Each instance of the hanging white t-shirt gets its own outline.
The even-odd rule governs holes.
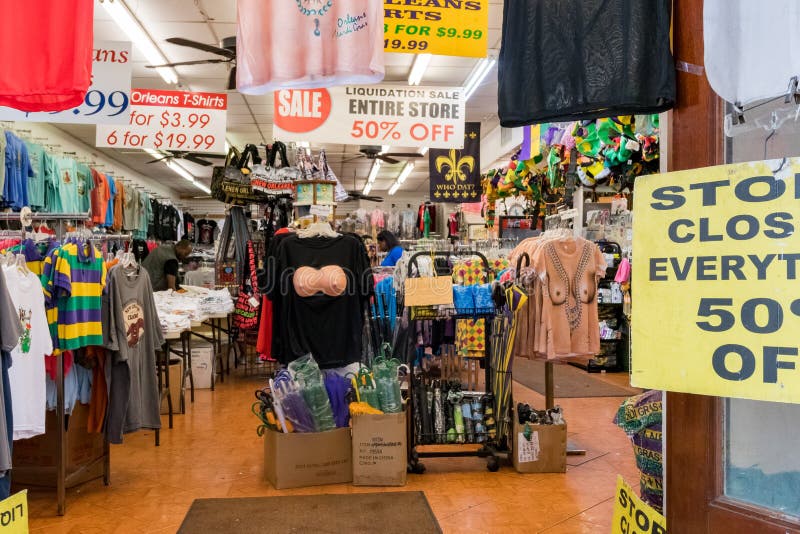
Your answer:
[[[703,7],[704,60],[706,75],[714,91],[728,102],[746,104],[759,100],[786,94],[790,78],[800,75],[800,39],[797,29],[800,24],[800,3],[795,0],[772,0],[768,2],[759,2],[751,0],[705,0]]]
[[[380,82],[384,77],[384,3],[373,0],[285,0],[279,1],[237,0],[237,89],[243,94],[262,94],[279,89],[292,88],[314,88],[348,84],[367,84]]]
[[[3,269],[11,298],[13,302],[22,331],[17,347],[11,351],[12,363],[9,372],[11,390],[13,421],[13,440],[25,439],[45,433],[46,400],[45,357],[53,352],[53,347],[46,317],[44,297],[40,280],[36,275],[29,271],[22,272],[18,267],[12,265]]]

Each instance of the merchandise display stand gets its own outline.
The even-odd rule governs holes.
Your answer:
[[[66,512],[66,489],[76,485],[99,477],[91,474],[93,469],[102,462],[102,477],[105,485],[110,485],[110,454],[108,441],[103,438],[103,451],[100,456],[83,463],[77,470],[71,473],[67,474],[68,454],[68,445],[65,396],[65,381],[64,360],[60,354],[55,356],[57,360],[56,369],[56,425],[55,484],[58,515],[63,516]],[[86,222],[90,220],[90,214],[64,213],[37,213],[30,216],[31,221],[55,221],[59,223],[56,231],[59,241],[64,237],[64,221]],[[20,213],[1,213],[0,221],[20,221]],[[99,234],[90,239],[120,239],[120,236],[107,236]]]
[[[545,381],[545,409],[549,410],[555,407],[554,398],[554,362],[547,360],[544,365]],[[528,254],[524,252],[517,260],[516,271],[518,277],[521,271],[521,268],[530,266],[530,258]],[[587,451],[583,449],[572,447],[568,439],[567,446],[567,455],[574,456],[579,456],[586,455]],[[522,264],[523,260],[527,261],[524,266]]]
[[[469,457],[487,458],[487,469],[492,472],[499,470],[499,457],[508,455],[506,436],[497,435],[490,439],[487,431],[482,434],[483,441],[479,443],[422,443],[426,441],[444,437],[434,433],[418,435],[415,429],[415,417],[418,409],[415,403],[417,396],[413,361],[408,361],[411,372],[408,391],[411,409],[409,413],[408,436],[408,462],[410,471],[420,474],[425,472],[425,466],[420,462],[420,458]],[[492,352],[490,348],[491,332],[491,320],[495,314],[495,310],[470,310],[474,313],[459,314],[433,315],[413,313],[407,308],[409,312],[409,319],[412,324],[416,321],[442,318],[465,319],[485,319],[486,326],[485,335],[487,340],[483,364],[485,372],[485,391],[462,391],[464,398],[480,399],[492,393]],[[409,260],[408,269],[408,278],[412,277],[413,268],[417,265],[417,257],[428,256],[449,257],[451,252],[436,251],[416,252]],[[479,257],[488,279],[489,263],[486,257],[480,252],[471,251],[461,253]],[[417,445],[432,446],[440,446],[448,450],[422,451],[417,450]],[[497,399],[495,398],[494,413],[496,418],[500,416],[496,411]]]

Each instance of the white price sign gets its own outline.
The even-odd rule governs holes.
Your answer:
[[[162,150],[216,153],[224,153],[226,124],[227,97],[226,93],[209,93],[154,90],[148,89],[131,89],[131,105],[125,125],[118,126],[98,125],[96,133],[96,147],[152,149]]]
[[[307,141],[313,143],[330,143],[364,145],[390,145],[408,147],[463,148],[465,105],[463,89],[454,87],[418,87],[383,85],[339,86],[324,89],[287,89],[274,92],[274,137],[286,141]]]
[[[131,88],[131,42],[101,41],[94,44],[92,69],[92,83],[81,106],[60,112],[26,112],[6,107],[0,107],[0,120],[59,123],[104,124],[118,124],[126,122]]]

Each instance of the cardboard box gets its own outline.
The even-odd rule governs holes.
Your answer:
[[[516,414],[514,414],[514,432],[512,438],[512,462],[517,472],[522,473],[566,473],[567,427],[566,423],[562,425],[530,425],[532,432],[530,442],[524,435],[525,425],[520,425]]]
[[[363,486],[402,486],[406,484],[407,462],[408,451],[406,445],[406,412],[393,414],[375,415],[359,415],[352,418],[353,484]]]
[[[181,385],[183,369],[183,361],[178,359],[171,360],[169,372],[170,388],[172,402],[173,414],[179,414],[183,413],[181,410]],[[168,404],[166,395],[163,395],[161,402],[161,415],[168,415]]]
[[[46,415],[45,434],[28,439],[15,441],[13,448],[13,483],[25,486],[36,486],[55,487],[56,483],[57,433],[58,423],[55,411],[48,411]],[[81,474],[70,480],[69,488],[103,475],[103,434],[88,434],[87,429],[89,406],[76,403],[69,420],[66,436],[67,442],[67,464],[66,468],[68,476],[79,472]]]
[[[214,353],[214,348],[210,343],[205,342],[201,343],[192,343],[192,372],[195,389],[211,389],[212,368]],[[185,387],[189,388],[190,384],[187,377]]]
[[[264,447],[265,455],[265,479],[272,484],[275,489],[281,489],[330,484],[347,483],[352,481],[352,442],[350,428],[339,428],[330,431],[318,433],[280,433],[268,429],[265,433]]]

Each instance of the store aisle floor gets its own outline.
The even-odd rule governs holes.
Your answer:
[[[188,415],[176,415],[174,428],[162,430],[161,447],[154,447],[153,432],[142,432],[125,437],[125,445],[111,447],[111,486],[105,488],[100,480],[67,491],[67,516],[56,516],[55,492],[31,491],[29,497],[32,532],[55,533],[120,533],[175,532],[195,498],[374,492],[382,488],[358,488],[347,484],[276,491],[263,478],[263,446],[255,431],[258,420],[250,413],[254,390],[261,382],[255,377],[231,376],[213,392],[206,390],[197,391],[195,404],[187,406]],[[505,465],[498,473],[489,473],[481,459],[425,459],[426,474],[409,476],[405,490],[424,491],[445,533],[489,532],[538,532],[569,534],[607,532],[612,519],[612,500],[618,473],[635,486],[638,478],[630,443],[622,431],[611,423],[622,398],[590,398],[560,400],[568,422],[570,440],[588,450],[587,456],[568,457],[568,474],[521,475]],[[543,406],[543,397],[515,383],[515,400]],[[619,385],[627,382],[626,374],[603,377]],[[358,523],[369,523],[367,510]]]

